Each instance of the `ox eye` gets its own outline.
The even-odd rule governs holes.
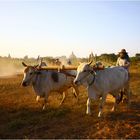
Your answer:
[[[32,72],[29,74],[32,75],[34,73]]]
[[[85,69],[83,72],[87,72]]]

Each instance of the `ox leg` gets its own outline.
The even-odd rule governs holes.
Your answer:
[[[40,96],[37,96],[36,99],[37,102],[39,102]]]
[[[117,100],[118,102],[118,96],[115,97],[115,101],[114,105],[111,110],[112,112],[116,111],[118,103]]]
[[[115,102],[113,107],[111,111],[116,111],[118,104],[122,101],[124,92],[122,91],[120,91],[118,95],[117,91],[115,94],[116,95],[115,98]]]
[[[128,84],[127,96],[128,100],[128,108],[130,108],[131,103],[130,98],[131,100],[131,93],[132,95],[130,88]]]
[[[106,95],[104,96],[103,96],[99,105],[99,110],[98,117],[101,117],[103,108],[103,106],[105,103],[106,99]]]
[[[87,107],[86,114],[90,114],[89,115],[91,114],[90,107],[90,101],[91,103],[90,98],[88,98],[87,101]]]
[[[66,96],[65,92],[63,92],[62,95],[62,99],[59,105],[61,106],[64,101]]]
[[[127,109],[129,109],[131,104],[130,100],[131,96],[130,86],[129,85],[129,81],[124,89],[124,92],[126,96],[126,99],[122,100],[127,103]]]
[[[46,105],[47,101],[46,98],[43,98],[43,101],[42,110],[45,110],[46,109]]]
[[[77,101],[78,101],[79,89],[75,86],[73,86],[73,90],[72,88],[73,92],[74,95],[76,99],[77,97]]]
[[[127,102],[126,100],[127,104],[127,109],[129,109],[131,104],[130,99],[131,94],[130,96],[131,93],[129,89],[127,90],[126,88],[125,93],[126,91]]]
[[[73,87],[72,90],[73,95],[74,93],[75,98],[77,98],[78,97],[76,89]]]
[[[128,99],[127,96],[127,91],[128,93],[127,89],[123,88],[123,92],[125,96],[124,95],[123,102],[124,103],[126,103]]]
[[[41,103],[42,110],[45,110],[46,106],[46,102],[45,98],[41,98],[43,99],[41,100],[40,101],[41,97],[37,95],[36,100],[38,103]]]

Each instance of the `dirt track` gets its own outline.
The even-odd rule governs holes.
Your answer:
[[[27,88],[20,87],[20,83],[22,79],[22,75],[13,77],[0,79],[0,138],[120,138],[140,138],[140,97],[139,99],[140,93],[140,78],[139,80],[140,75],[137,71],[132,69],[131,72],[131,87],[133,94],[132,99],[132,103],[129,111],[126,110],[126,106],[123,102],[119,106],[118,111],[114,112],[110,111],[113,105],[113,102],[107,102],[104,108],[104,115],[101,119],[97,118],[98,108],[98,104],[92,101],[92,115],[88,117],[85,113],[86,109],[86,93],[84,88],[80,89],[79,101],[77,101],[71,93],[68,94],[64,103],[60,108],[59,105],[62,95],[54,93],[49,97],[49,102],[48,109],[42,112],[40,104],[36,103],[35,99],[35,95],[31,87]]]

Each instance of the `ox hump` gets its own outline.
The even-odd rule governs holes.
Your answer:
[[[52,80],[55,82],[59,82],[59,80],[58,73],[56,72],[52,72],[51,75]]]

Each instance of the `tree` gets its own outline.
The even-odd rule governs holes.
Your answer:
[[[28,59],[28,55],[27,55],[23,57],[25,58],[23,59]]]
[[[140,53],[136,53],[135,56],[136,57],[140,58]]]
[[[104,53],[106,54],[101,54],[100,59],[106,61],[113,61],[113,62],[117,61],[117,55],[113,54],[115,53],[108,54]]]

